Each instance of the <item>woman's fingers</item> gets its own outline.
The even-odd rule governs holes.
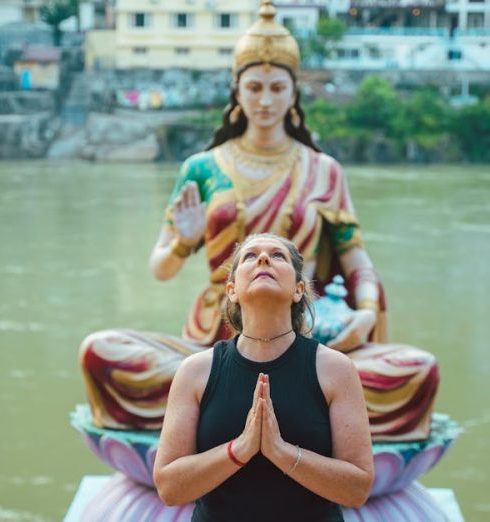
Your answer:
[[[254,409],[255,408],[257,404],[258,398],[262,396],[262,378],[263,374],[261,373],[260,373],[257,380],[256,385],[254,392],[253,399],[253,403],[252,408]]]

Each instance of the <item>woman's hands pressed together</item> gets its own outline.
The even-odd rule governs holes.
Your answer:
[[[258,377],[253,397],[253,403],[247,417],[245,427],[243,433],[233,442],[233,452],[240,462],[246,463],[256,454],[260,451],[265,457],[271,460],[283,441],[281,436],[270,393],[270,385],[268,375],[260,373]]]

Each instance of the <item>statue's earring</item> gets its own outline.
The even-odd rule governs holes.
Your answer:
[[[296,108],[294,107],[295,106],[291,107],[289,112],[290,112],[291,121],[292,125],[296,128],[299,128],[301,124],[301,119],[299,114]]]
[[[241,107],[238,103],[231,111],[229,115],[229,120],[232,125],[236,124],[238,121],[240,115],[241,109]]]

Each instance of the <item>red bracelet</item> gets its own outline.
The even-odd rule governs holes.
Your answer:
[[[234,455],[232,451],[232,443],[233,443],[235,439],[231,439],[227,446],[227,450],[228,456],[232,462],[233,462],[240,467],[246,466],[245,465],[245,463],[243,463],[237,459]]]

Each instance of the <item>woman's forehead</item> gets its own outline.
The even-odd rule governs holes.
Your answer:
[[[292,82],[291,78],[288,72],[282,68],[274,66],[270,67],[266,67],[263,65],[258,65],[247,68],[241,75],[240,78],[241,81],[249,81],[266,82],[270,83],[279,81],[283,82],[288,81]]]
[[[269,249],[274,249],[278,248],[284,251],[288,251],[287,247],[283,244],[280,240],[272,238],[253,238],[244,245],[243,250],[262,249],[271,250]]]

